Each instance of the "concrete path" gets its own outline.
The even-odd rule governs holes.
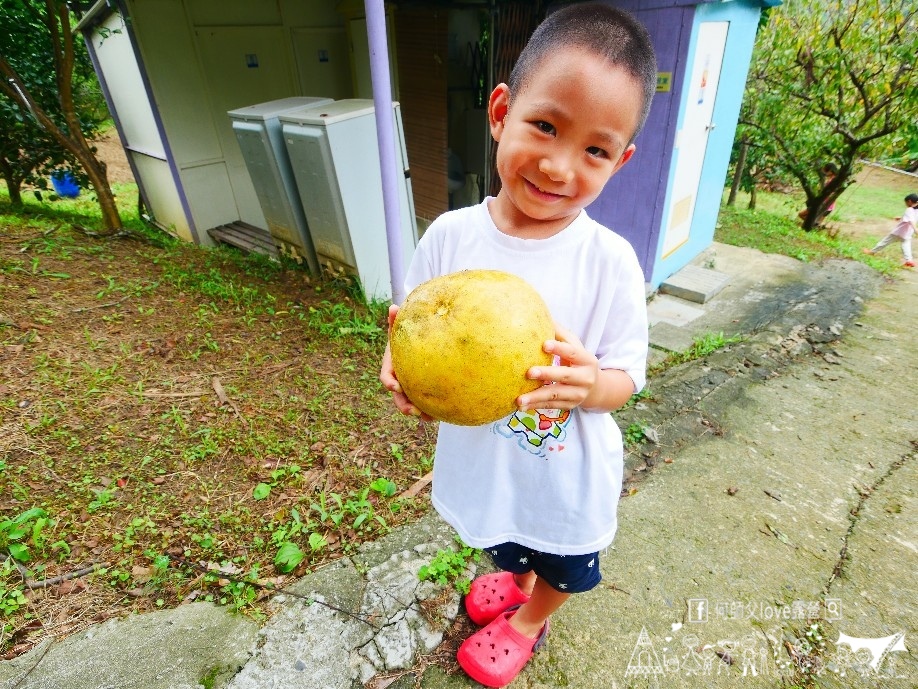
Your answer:
[[[698,259],[731,277],[725,289],[703,306],[662,300],[650,308],[690,314],[656,321],[651,331],[657,359],[706,333],[743,334],[747,339],[705,359],[673,369],[651,382],[653,397],[615,416],[621,425],[644,425],[656,441],[634,448],[625,462],[632,494],[620,501],[620,534],[602,561],[603,585],[573,599],[554,616],[548,642],[512,686],[516,688],[733,687],[918,687],[918,585],[913,573],[918,567],[918,383],[915,344],[918,273],[904,271],[897,281],[885,284],[860,264],[837,261],[816,267],[750,250],[716,245],[716,255]],[[455,594],[417,581],[416,570],[453,541],[450,530],[433,514],[304,579],[276,601],[277,613],[261,627],[205,603],[109,622],[0,665],[2,689],[151,689],[155,687],[426,688],[479,686],[455,671],[448,648],[468,626]],[[431,652],[446,662],[430,665]]]

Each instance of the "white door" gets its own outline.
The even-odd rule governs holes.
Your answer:
[[[668,218],[664,227],[663,258],[672,253],[688,240],[709,135],[715,124],[712,120],[719,78],[724,54],[729,22],[705,22],[700,24],[691,76],[684,94],[685,108],[682,126],[676,136],[676,166],[670,198]]]
[[[288,58],[288,45],[285,31],[279,27],[200,27],[194,30],[208,91],[211,113],[202,113],[201,116],[210,116],[216,124],[225,163],[225,172],[219,169],[218,160],[213,166],[197,165],[201,175],[199,193],[209,193],[214,202],[221,203],[218,191],[204,192],[207,182],[224,191],[227,174],[237,214],[233,216],[255,226],[267,229],[268,225],[263,213],[229,117],[227,111],[296,95],[294,77]]]
[[[350,58],[345,28],[341,27],[315,28],[295,27],[291,31],[300,89],[302,95],[327,97],[336,100],[352,97],[352,87],[349,60]]]

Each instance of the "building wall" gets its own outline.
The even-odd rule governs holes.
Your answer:
[[[727,2],[699,5],[694,17],[690,48],[682,64],[689,66],[694,61],[699,25],[705,22],[729,21],[729,26],[712,119],[716,127],[710,132],[696,198],[688,241],[671,254],[663,258],[660,246],[649,281],[656,286],[688,263],[712,243],[734,139],[760,13],[760,5],[749,2],[733,0]],[[666,188],[672,189],[672,176],[675,166],[671,166]],[[691,85],[683,84],[681,89],[691,89]],[[681,82],[689,78],[683,73]]]
[[[632,2],[617,0],[608,4],[630,11],[646,26],[653,42],[658,72],[672,72],[671,90],[656,93],[644,128],[635,140],[636,152],[632,159],[613,177],[600,196],[588,209],[592,217],[623,236],[631,243],[644,270],[646,279],[650,281],[657,252],[672,155],[672,142],[675,136],[678,107],[682,93],[681,87],[685,70],[685,58],[695,9],[691,6],[658,7],[640,0]]]
[[[144,66],[151,79],[151,89],[188,203],[189,223],[202,243],[210,242],[205,230],[238,219],[263,228],[267,226],[226,112],[239,107],[296,95],[324,96],[342,98],[351,96],[347,47],[343,17],[335,11],[335,4],[321,0],[280,0],[276,3],[246,0],[124,0]],[[320,66],[316,46],[331,46]],[[312,92],[320,83],[329,93]]]
[[[588,209],[592,216],[628,239],[635,249],[650,287],[655,287],[688,263],[713,241],[714,231],[760,11],[759,3],[748,0],[707,1],[687,0],[604,0],[608,4],[630,11],[646,26],[653,42],[658,64],[658,73],[670,73],[670,91],[657,91],[644,129],[635,141],[637,149],[635,156],[610,182],[599,198]],[[688,97],[692,96],[689,69],[693,63],[699,23],[724,20],[730,23],[712,120],[716,125],[709,135],[688,240],[667,256],[662,256],[663,232],[669,206],[676,165],[675,143]]]
[[[134,175],[139,182],[139,190],[148,212],[153,212],[161,224],[185,240],[196,241],[188,225],[186,209],[177,184],[177,174],[171,163],[160,121],[149,97],[144,73],[140,67],[130,31],[117,12],[106,16],[87,33],[86,41],[97,73],[106,75],[107,79],[101,82]]]

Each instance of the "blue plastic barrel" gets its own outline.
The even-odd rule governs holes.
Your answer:
[[[74,198],[78,196],[80,192],[80,187],[69,171],[59,170],[52,173],[51,178],[52,185],[56,193],[61,197],[70,198]]]

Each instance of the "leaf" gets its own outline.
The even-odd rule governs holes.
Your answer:
[[[11,521],[15,524],[22,524],[38,517],[44,517],[48,515],[43,509],[35,507],[37,508],[32,508],[22,513]]]
[[[275,557],[274,563],[278,570],[284,573],[288,573],[295,569],[297,565],[301,563],[305,557],[304,553],[295,543],[289,542],[285,542],[280,547]]]
[[[258,483],[253,490],[253,497],[256,501],[261,500],[267,498],[271,491],[271,486],[265,483]]]
[[[787,545],[791,545],[790,541],[787,535],[772,526],[766,522],[765,524],[769,531],[779,540],[783,543]]]
[[[10,554],[13,558],[22,562],[26,562],[29,561],[30,557],[29,551],[27,547],[21,544],[12,543],[8,546]]]
[[[321,534],[313,532],[315,533],[311,533],[308,540],[310,548],[314,551],[320,550],[327,545],[326,539]]]
[[[395,483],[385,478],[379,477],[370,484],[370,488],[385,497],[390,497],[395,494],[397,487]]]

